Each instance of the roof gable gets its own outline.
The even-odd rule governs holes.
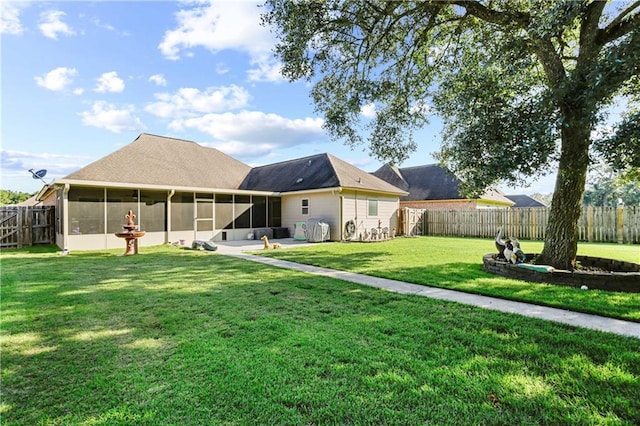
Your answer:
[[[401,198],[402,201],[431,200],[461,199],[458,188],[461,181],[447,170],[435,164],[404,168],[397,168],[386,165],[377,170],[373,174],[391,183],[399,181],[404,182],[403,187],[410,194]]]
[[[67,176],[63,179],[87,181],[153,185],[175,187],[215,188],[236,189],[252,168],[214,148],[208,148],[193,142],[143,133],[135,141]]]
[[[409,195],[401,197],[401,201],[446,200],[457,200],[466,199],[460,193],[459,188],[462,181],[447,169],[436,164],[425,165],[403,168],[399,168],[386,165],[372,173],[388,182],[394,183],[400,180],[405,182],[405,186],[400,187],[408,191]],[[489,202],[509,205],[513,202],[507,198],[499,191],[494,189],[490,189],[475,199]]]
[[[402,190],[330,154],[325,153],[253,168],[240,186],[240,189],[282,192],[290,192],[342,187],[381,192],[388,192],[402,195]]]
[[[305,190],[338,187],[339,183],[334,171],[329,162],[326,153],[313,156],[290,160],[286,161],[262,166],[254,167],[246,177],[240,186],[240,189],[282,192],[300,191]]]

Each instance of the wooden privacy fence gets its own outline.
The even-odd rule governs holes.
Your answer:
[[[405,235],[428,235],[494,238],[498,229],[502,227],[505,238],[510,236],[521,239],[544,240],[549,213],[549,208],[486,209],[478,210],[431,210],[403,208],[401,216],[401,229]],[[629,243],[636,244],[640,243],[640,206],[600,207],[583,207],[578,225],[580,241]]]
[[[52,206],[2,206],[0,209],[0,248],[19,248],[39,244],[51,244],[55,243],[55,208]]]

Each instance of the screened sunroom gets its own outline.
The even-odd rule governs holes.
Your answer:
[[[70,250],[77,250],[122,247],[122,240],[115,236],[127,222],[125,216],[130,209],[136,216],[133,222],[146,234],[139,242],[142,247],[180,241],[205,240],[219,241],[244,239],[257,228],[277,228],[281,226],[281,198],[270,193],[249,193],[245,191],[214,192],[188,191],[77,186],[58,189],[56,215],[58,219],[57,242],[60,247]]]

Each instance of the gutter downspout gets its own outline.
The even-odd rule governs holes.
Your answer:
[[[68,211],[69,209],[68,194],[70,190],[70,184],[65,184],[63,189],[62,196],[63,196],[62,203],[62,209],[63,213],[62,222],[63,248],[63,253],[66,254],[69,252],[68,243],[68,218],[69,216]]]
[[[172,208],[172,198],[175,194],[175,189],[171,189],[168,194],[167,201],[167,227],[165,237],[165,243],[169,243],[170,241],[171,228],[171,224],[172,214],[171,216]]]

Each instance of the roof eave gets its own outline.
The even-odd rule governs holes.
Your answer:
[[[182,186],[162,185],[116,182],[94,181],[68,179],[57,179],[53,184],[60,185],[66,184],[79,186],[117,188],[132,188],[154,190],[164,190],[168,191],[172,190],[184,192],[200,192],[223,193],[227,193],[243,195],[259,195],[276,196],[281,194],[275,191],[266,191],[246,190],[227,188],[195,187]]]

